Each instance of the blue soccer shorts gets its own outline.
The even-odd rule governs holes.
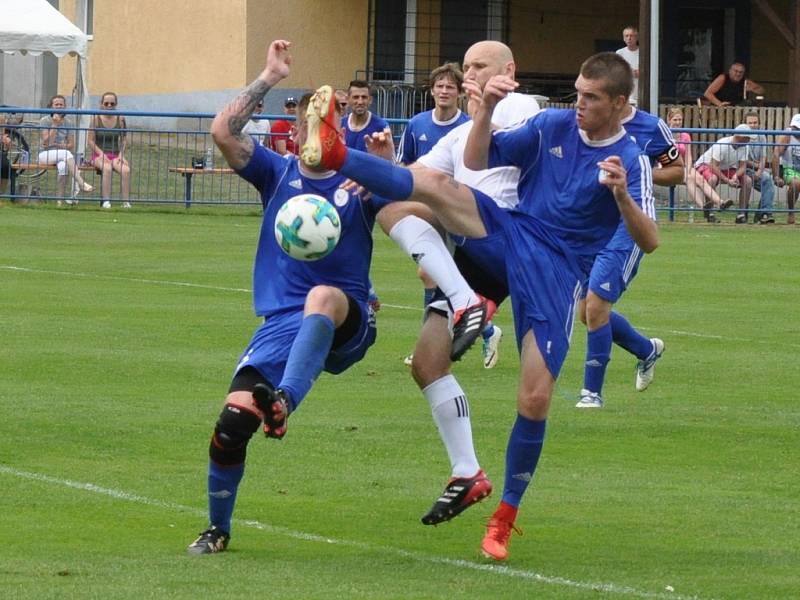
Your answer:
[[[568,259],[565,253],[549,238],[544,224],[526,214],[501,209],[487,196],[478,191],[473,190],[483,224],[490,236],[500,233],[505,237],[505,260],[507,279],[513,310],[518,350],[526,333],[532,331],[539,349],[552,376],[556,379],[567,355],[574,321],[576,305],[581,295],[583,276]]]
[[[598,254],[593,264],[586,288],[601,298],[613,304],[617,302],[637,273],[639,266],[644,254],[639,247],[633,244],[631,248],[624,250],[617,250],[605,249]]]
[[[269,316],[253,335],[247,348],[242,354],[236,367],[235,373],[248,366],[255,368],[271,384],[276,388],[282,379],[291,346],[300,328],[303,317],[302,309]],[[374,312],[365,301],[351,304],[359,309],[358,324],[354,335],[337,346],[332,348],[326,359],[324,370],[333,374],[339,374],[362,359],[371,345],[375,342],[377,332]]]

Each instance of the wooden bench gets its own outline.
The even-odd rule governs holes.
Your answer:
[[[184,179],[185,201],[185,207],[190,209],[192,198],[192,178],[196,175],[218,175],[233,174],[234,170],[228,167],[207,169],[203,168],[185,167],[169,167],[167,171],[180,174]]]
[[[16,171],[38,171],[53,170],[57,168],[57,164],[35,163],[25,162],[23,163],[13,163],[12,168]],[[16,195],[16,176],[10,179],[9,192],[12,197]],[[78,167],[79,171],[93,171],[100,172],[92,165],[87,165],[83,164]]]

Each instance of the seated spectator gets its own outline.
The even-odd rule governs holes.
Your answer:
[[[9,157],[9,152],[12,142],[9,132],[6,129],[0,130],[0,186],[2,186],[4,180],[13,180],[16,174]]]
[[[58,195],[64,198],[68,173],[72,182],[70,195],[73,197],[80,192],[91,192],[94,188],[83,180],[77,168],[73,153],[75,142],[73,119],[61,113],[54,113],[44,117],[39,121],[42,127],[40,141],[42,149],[38,156],[38,162],[43,164],[56,165],[58,173],[57,186]],[[66,108],[65,96],[55,95],[50,100],[48,107],[58,109]],[[67,200],[67,204],[72,204],[73,200]]]
[[[263,100],[258,102],[250,119],[241,131],[252,136],[257,145],[262,145],[269,146],[270,122],[266,119],[256,119],[252,117],[260,116],[263,112],[264,104]]]
[[[279,120],[271,125],[271,146],[274,151],[281,155],[292,154],[297,154],[297,150],[293,139],[294,127],[294,122],[287,120]],[[285,100],[284,107],[284,113],[288,115],[296,115],[297,101],[295,97],[289,97]]]
[[[121,194],[124,208],[130,208],[131,168],[124,156],[127,144],[127,137],[126,133],[127,125],[124,117],[110,114],[100,114],[93,116],[87,139],[87,151],[91,153],[91,163],[102,175],[102,208],[111,208],[112,172],[118,172],[121,177]],[[101,109],[105,111],[115,111],[118,103],[117,95],[113,92],[105,92],[101,98]]]
[[[764,94],[763,86],[745,77],[745,66],[739,62],[734,62],[730,67],[727,72],[719,75],[711,82],[704,93],[704,100],[712,105],[719,107],[740,105],[746,102],[748,93]]]
[[[11,183],[11,187],[14,188],[13,182],[20,171],[11,167],[16,159],[20,162],[29,162],[29,146],[26,139],[16,128],[10,127],[0,128],[0,191],[4,187],[2,182],[7,181]],[[0,125],[9,123],[1,114],[0,116]],[[13,150],[19,151],[23,156],[16,157],[12,151]]]
[[[776,145],[773,152],[772,168],[776,186],[781,188],[786,184],[790,185],[787,194],[787,206],[790,211],[787,215],[787,224],[795,224],[795,217],[794,210],[797,197],[800,190],[800,114],[796,114],[791,118],[790,128],[794,132],[790,135],[781,135],[776,137]]]
[[[750,127],[745,124],[740,124],[735,129],[740,132],[732,136],[723,137],[697,159],[695,163],[695,182],[701,187],[703,179],[710,187],[716,189],[718,184],[723,183],[735,188],[739,188],[739,206],[741,210],[747,207],[752,186],[752,180],[746,173],[747,162],[749,155],[749,149],[748,144],[753,138]],[[716,206],[722,209],[727,208],[733,204],[732,199],[720,203],[717,198],[706,203],[704,207],[704,213],[708,221],[715,223],[716,219],[710,209]],[[741,211],[736,218],[736,223],[746,223],[746,214]]]
[[[753,186],[760,194],[759,209],[754,214],[754,223],[768,224],[776,222],[772,214],[775,191],[775,186],[771,169],[772,150],[771,145],[768,145],[766,135],[758,134],[749,146],[749,156],[746,173],[753,180]],[[759,114],[755,111],[750,111],[745,114],[745,123],[753,130],[758,130],[760,126]],[[770,160],[766,161],[769,155]]]
[[[719,206],[721,201],[715,190],[701,177],[697,176],[693,163],[692,139],[689,133],[685,132],[675,133],[673,130],[673,138],[686,170],[684,179],[686,183],[688,195],[697,208],[707,210],[713,206]],[[667,112],[667,123],[672,130],[683,128],[683,113],[681,108],[675,107]],[[708,219],[713,222],[715,217]]]

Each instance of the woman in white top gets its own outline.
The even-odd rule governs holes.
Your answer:
[[[80,192],[91,192],[94,188],[84,181],[76,167],[73,151],[75,143],[73,120],[62,113],[55,113],[42,118],[40,122],[42,127],[41,132],[40,144],[43,149],[38,156],[38,162],[42,164],[57,165],[58,175],[58,196],[65,196],[66,179],[68,173],[73,182],[71,195],[73,196]],[[57,109],[66,109],[66,102],[64,96],[56,95],[51,98],[48,106]]]

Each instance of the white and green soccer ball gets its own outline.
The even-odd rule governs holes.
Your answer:
[[[313,194],[299,194],[287,200],[277,213],[275,224],[275,236],[278,244],[285,253],[297,260],[312,261],[320,259],[331,253],[339,241],[341,230],[341,222],[337,211],[333,205],[321,196]]]

